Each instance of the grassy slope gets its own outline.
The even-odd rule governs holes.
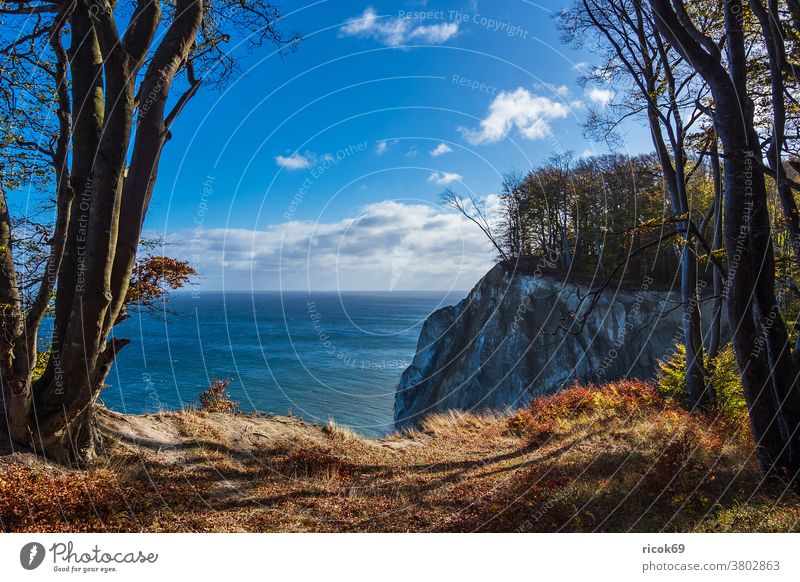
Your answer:
[[[427,418],[419,431],[368,441],[335,426],[315,427],[295,419],[191,412],[135,417],[103,413],[113,453],[88,472],[66,471],[21,453],[0,457],[0,530],[16,531],[666,531],[800,531],[800,498],[783,489],[760,490],[746,431],[702,415],[689,415],[667,403],[648,383],[622,382],[596,389],[574,388],[536,402],[531,409],[503,418],[465,414],[440,415]]]

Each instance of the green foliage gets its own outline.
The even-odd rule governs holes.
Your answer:
[[[674,349],[673,356],[659,362],[659,366],[658,385],[664,395],[674,400],[685,403],[687,398],[684,372],[686,365],[686,353],[684,344],[677,344]]]
[[[716,400],[716,405],[722,412],[725,417],[735,422],[744,422],[748,417],[747,407],[744,397],[740,373],[732,345],[728,344],[712,362],[712,384],[715,388]]]
[[[665,251],[663,247],[693,245],[695,241],[667,234],[677,222],[689,219],[699,223],[703,220],[699,209],[708,208],[713,199],[713,182],[707,168],[702,164],[687,183],[687,192],[692,212],[677,212],[665,197],[660,165],[655,155],[628,156],[617,154],[576,158],[569,153],[554,156],[523,174],[507,174],[501,189],[499,211],[491,218],[496,219],[495,237],[505,256],[515,257],[564,255],[559,259],[569,262],[573,270],[606,272],[625,261],[624,278],[640,280],[645,274],[662,284],[670,284],[678,266],[677,254]],[[660,236],[665,236],[662,242],[649,247],[648,242],[658,241]],[[710,269],[700,276],[710,281]]]
[[[36,358],[33,367],[31,380],[34,381],[38,380],[44,373],[50,357],[51,350],[50,342],[40,337],[37,343]]]
[[[728,344],[723,347],[715,358],[709,360],[706,364],[709,374],[708,381],[713,389],[715,396],[713,407],[725,420],[733,425],[737,426],[746,421],[748,413],[743,393],[741,378],[732,345]],[[685,379],[686,353],[684,344],[677,344],[673,356],[659,363],[660,372],[658,378],[658,385],[663,394],[681,405],[685,406],[687,402],[687,396]]]
[[[49,360],[50,352],[49,347],[45,347],[42,349],[37,350],[36,359],[33,369],[32,374],[32,380],[34,381],[38,379],[43,375]]]

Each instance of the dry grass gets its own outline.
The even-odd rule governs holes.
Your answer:
[[[13,531],[800,531],[800,499],[787,490],[761,488],[746,431],[720,425],[714,418],[688,414],[665,401],[653,386],[638,382],[619,382],[599,388],[573,388],[535,402],[530,408],[508,417],[455,412],[430,416],[415,430],[371,441],[331,422],[323,427],[308,425],[297,419],[193,412],[131,417],[109,413],[102,414],[113,454],[88,472],[76,472],[44,464],[31,456],[17,454],[0,457],[0,529]]]

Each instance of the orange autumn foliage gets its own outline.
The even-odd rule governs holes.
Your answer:
[[[192,277],[196,276],[197,272],[188,262],[165,256],[146,256],[135,263],[124,305],[135,308],[144,309],[151,307],[159,300],[163,301],[170,292],[181,288],[190,283]]]
[[[654,383],[637,380],[623,380],[602,385],[576,385],[549,396],[535,398],[528,407],[517,412],[509,420],[509,428],[513,433],[527,438],[533,442],[540,442],[559,432],[569,428],[570,424],[586,416],[599,415],[626,417],[637,415],[650,415],[656,417],[673,418],[686,417],[688,422],[691,416],[671,399],[665,397]],[[698,414],[691,418],[723,431],[722,423]]]

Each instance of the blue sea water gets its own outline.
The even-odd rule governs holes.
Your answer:
[[[415,353],[418,334],[427,315],[441,307],[454,304],[464,296],[465,292],[322,293],[286,292],[235,293],[201,292],[174,294],[166,305],[168,315],[134,315],[115,329],[115,336],[131,339],[131,344],[121,351],[100,397],[107,407],[125,413],[141,413],[180,409],[198,401],[199,393],[208,386],[212,378],[231,379],[229,391],[242,410],[281,414],[291,413],[320,424],[331,419],[366,436],[380,436],[392,430],[395,387]]]

